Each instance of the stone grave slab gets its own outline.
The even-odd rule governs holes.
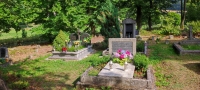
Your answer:
[[[113,63],[112,69],[110,71],[109,63],[107,63],[107,65],[102,69],[98,75],[101,76],[105,76],[118,77],[133,78],[135,67],[135,66],[129,63],[128,64],[127,68],[124,72],[124,66],[122,66],[116,63]]]

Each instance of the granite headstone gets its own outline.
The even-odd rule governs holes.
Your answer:
[[[129,50],[134,56],[136,53],[136,38],[109,38],[109,54],[112,54],[113,52],[117,52],[118,49]]]
[[[74,33],[72,33],[69,35],[70,41],[74,41],[78,40],[78,35]]]

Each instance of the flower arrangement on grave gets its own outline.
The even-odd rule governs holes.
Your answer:
[[[66,46],[65,48],[64,46],[62,49],[62,52],[66,52],[67,50]]]
[[[73,43],[75,46],[79,46],[81,42],[82,41],[74,41]]]
[[[126,50],[119,49],[119,50],[116,51],[118,52],[114,52],[113,55],[113,62],[116,63],[120,63],[118,64],[123,65],[128,62],[132,59],[133,59],[133,56],[130,51]]]

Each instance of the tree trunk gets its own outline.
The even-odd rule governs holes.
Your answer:
[[[152,14],[151,10],[153,9],[153,5],[152,0],[149,0],[150,5],[150,9],[148,19],[148,26],[149,26],[148,30],[152,30],[152,18],[151,14]]]
[[[96,35],[95,26],[93,22],[91,22],[90,25],[92,35],[95,36]]]
[[[141,24],[142,22],[141,23],[142,17],[142,13],[141,6],[137,6],[137,10],[136,15],[137,13],[136,18],[137,26],[137,30],[140,30],[142,26]]]
[[[185,15],[186,14],[185,10],[186,12],[186,0],[184,0],[184,5],[182,5],[182,0],[181,1],[181,22],[180,29],[183,30],[184,28]]]

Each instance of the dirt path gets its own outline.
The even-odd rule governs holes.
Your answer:
[[[9,52],[9,56],[13,61],[14,62],[21,61],[27,58],[32,59],[38,58],[38,57],[46,55],[51,53],[52,47],[51,45],[28,45],[26,46],[19,46],[11,48],[8,48]]]

